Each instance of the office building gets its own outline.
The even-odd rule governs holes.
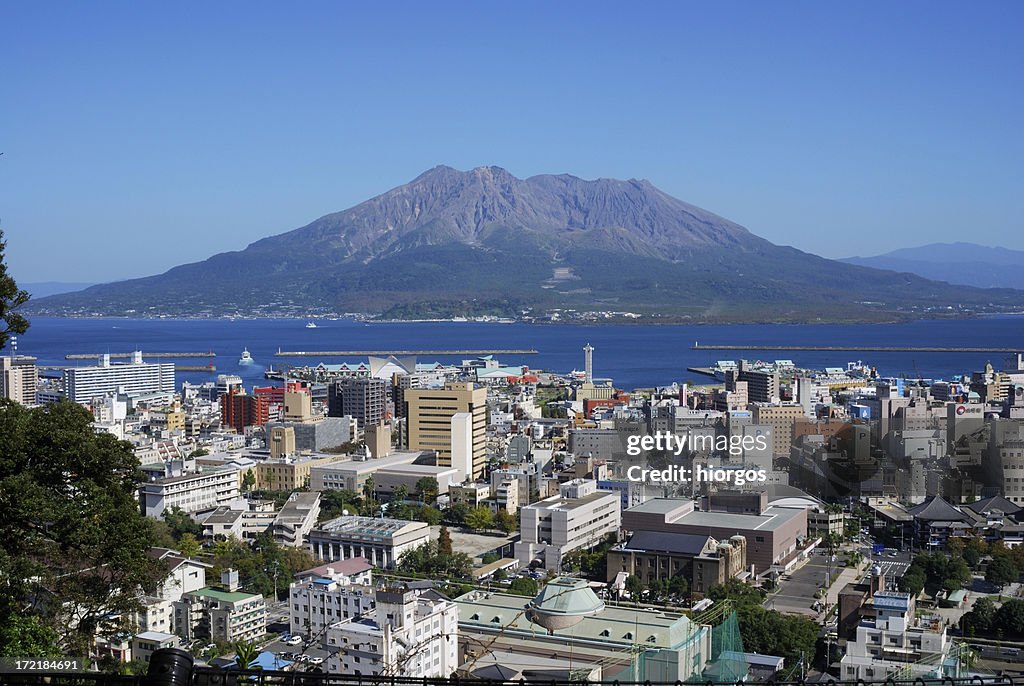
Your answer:
[[[765,573],[774,565],[784,565],[796,556],[807,536],[807,510],[802,507],[789,508],[766,505],[768,497],[763,493],[747,493],[742,496],[764,500],[750,508],[745,507],[740,511],[696,511],[692,500],[680,498],[657,498],[622,512],[622,529],[629,532],[649,531],[654,532],[703,535],[722,541],[737,535],[743,536],[747,541],[746,556],[748,565],[753,565],[757,574]],[[711,508],[717,507],[712,499]]]
[[[753,424],[765,427],[771,436],[772,455],[789,457],[792,446],[794,425],[797,421],[804,418],[804,411],[801,405],[770,405],[756,402],[752,407],[752,413]]]
[[[64,370],[64,387],[65,397],[76,403],[89,403],[93,398],[102,397],[108,394],[121,392],[132,398],[161,396],[171,400],[175,391],[175,368],[173,363],[145,363],[141,351],[132,352],[131,362],[125,363],[111,363],[109,354],[101,355],[98,365],[93,366],[73,367]]]
[[[36,404],[36,389],[38,381],[38,371],[35,357],[13,356],[0,356],[0,398],[6,398],[22,405],[31,406]]]
[[[278,513],[272,524],[272,531],[275,541],[283,545],[294,547],[301,547],[306,545],[308,541],[308,535],[315,526],[320,513],[320,500],[321,494],[317,492],[293,492]]]
[[[560,571],[564,557],[572,551],[594,547],[608,536],[617,534],[620,524],[620,495],[615,492],[598,490],[596,481],[578,479],[561,484],[559,494],[519,508],[521,539],[515,546],[515,555],[524,567],[538,561],[549,570]]]
[[[413,464],[422,454],[418,452],[397,452],[385,457],[375,459],[361,460],[346,459],[313,466],[310,471],[310,489],[316,491],[333,490],[349,490],[359,494],[363,493],[368,479],[376,474],[378,470]],[[447,487],[447,482],[439,485]]]
[[[388,383],[384,378],[362,377],[338,378],[328,385],[328,414],[332,417],[352,416],[356,419],[361,430],[382,423],[386,417]]]
[[[346,515],[327,522],[309,533],[309,544],[315,559],[329,562],[343,561],[356,557],[361,557],[382,568],[392,568],[404,552],[425,544],[430,540],[430,529],[426,523],[382,518]]]
[[[437,453],[437,465],[460,468],[453,459],[453,452],[458,451],[462,463],[469,462],[472,471],[465,474],[466,478],[476,479],[483,475],[487,463],[486,440],[486,408],[487,392],[485,388],[477,388],[473,383],[449,383],[442,389],[407,389],[404,395],[407,408],[408,428],[408,446],[410,450],[432,450]],[[470,453],[468,458],[463,454],[466,449],[467,421]],[[464,416],[453,423],[453,417],[460,414],[470,414],[468,421]],[[453,436],[453,431],[457,431],[458,436]]]
[[[331,463],[335,458],[329,456],[321,457],[299,456],[266,459],[256,464],[256,488],[261,490],[278,491],[291,491],[308,486],[311,482],[311,472],[314,467]]]

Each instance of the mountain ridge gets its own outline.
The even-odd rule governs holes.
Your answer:
[[[279,308],[421,317],[435,312],[468,315],[484,312],[508,315],[551,310],[628,311],[679,321],[732,321],[879,320],[938,311],[973,312],[1020,305],[1024,292],[964,290],[912,276],[845,264],[769,242],[730,220],[671,196],[645,180],[584,179],[568,174],[541,174],[522,179],[495,165],[462,172],[440,164],[404,184],[339,212],[330,213],[293,230],[254,241],[242,250],[217,254],[201,262],[180,265],[158,275],[103,285],[34,302],[34,310],[56,314],[102,314],[126,311],[178,314],[254,310],[264,312],[275,302]]]
[[[898,249],[877,256],[844,258],[839,261],[850,264],[910,273],[926,278],[950,283],[985,288],[1005,288],[1024,289],[1024,251],[1014,250],[996,246],[985,246],[968,242],[933,243],[920,246]]]

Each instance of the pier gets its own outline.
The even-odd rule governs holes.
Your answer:
[[[143,358],[211,358],[216,357],[216,353],[210,351],[205,352],[143,352]],[[96,360],[105,354],[97,353],[95,354],[67,354],[64,359],[71,360]],[[133,353],[109,353],[110,359],[131,359]]]
[[[211,373],[215,372],[217,368],[211,363],[207,365],[175,365],[175,372],[207,372]],[[62,374],[65,369],[76,368],[68,365],[64,366],[45,365],[36,367],[41,372],[59,372]],[[50,378],[54,378],[54,375],[50,375]],[[59,378],[58,374],[55,378]]]
[[[783,345],[711,345],[695,343],[690,350],[755,351],[806,351],[829,352],[896,352],[919,353],[995,353],[1014,354],[1021,352],[1022,348],[978,347],[935,347],[929,346],[917,347],[861,345],[837,346]]]
[[[429,355],[446,356],[469,356],[504,355],[529,355],[538,354],[538,350],[534,349],[475,350],[471,349],[461,350],[400,350],[396,351],[380,350],[323,351],[279,351],[274,353],[275,357],[361,357],[378,356],[382,357],[391,356],[399,357],[408,356],[425,356]]]

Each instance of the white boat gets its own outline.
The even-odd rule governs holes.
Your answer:
[[[239,365],[252,365],[255,361],[246,347],[243,351],[238,362]]]
[[[311,329],[318,328],[316,323],[312,322],[314,321],[310,321],[307,323],[305,328]]]

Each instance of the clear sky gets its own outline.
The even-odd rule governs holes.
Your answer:
[[[519,176],[566,172],[582,177],[647,178],[668,193],[732,219],[767,239],[831,257],[872,254],[928,242],[961,240],[1024,249],[1024,40],[1024,2],[545,2],[369,2],[67,3],[7,0],[0,5],[0,223],[7,237],[9,266],[17,280],[99,281],[152,274],[294,228],[404,183],[438,163],[465,169],[494,163]]]

